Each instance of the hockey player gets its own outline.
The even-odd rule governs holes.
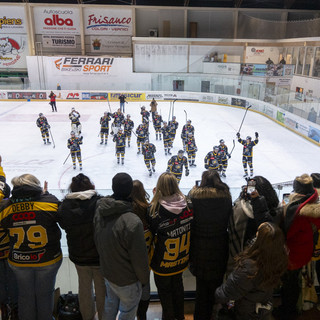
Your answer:
[[[112,125],[112,131],[115,135],[117,134],[120,127],[124,120],[124,116],[120,109],[120,108],[116,111],[118,112],[114,112],[111,116],[114,120],[113,124]]]
[[[191,132],[187,134],[189,135],[188,136],[186,144],[186,150],[188,157],[188,159],[190,167],[196,167],[195,160],[197,149],[197,148],[193,134]]]
[[[157,106],[158,104],[154,98],[153,98],[150,104],[151,109],[150,110],[151,114],[152,112],[152,119],[154,119],[154,117],[157,111]]]
[[[213,149],[213,151],[210,151],[206,156],[204,160],[204,165],[205,169],[207,169],[219,171],[220,167],[219,148],[219,146],[214,146]]]
[[[142,122],[147,121],[149,124],[149,120],[150,114],[145,108],[145,106],[143,106],[141,107],[141,111],[140,113],[142,117]]]
[[[188,176],[189,174],[188,162],[187,158],[183,155],[184,153],[184,151],[179,149],[178,154],[179,155],[173,156],[169,159],[167,169],[166,171],[174,174],[179,184],[181,179],[183,168],[184,165],[185,167],[185,175]]]
[[[172,146],[176,135],[176,131],[179,125],[179,124],[176,120],[176,116],[173,116],[171,121],[169,121],[168,125],[171,129],[171,144]]]
[[[141,123],[136,130],[137,140],[137,144],[138,150],[137,154],[140,154],[142,145],[144,142],[148,137],[148,129],[146,123]],[[141,148],[140,146],[141,144]]]
[[[155,148],[154,144],[151,143],[150,144],[148,139],[146,139],[142,147],[142,153],[144,156],[144,161],[146,165],[149,172],[149,176],[150,176],[152,175],[152,171],[155,172],[155,165],[156,163],[155,159],[154,154],[156,151],[156,146]],[[152,169],[151,171],[150,163],[151,161]]]
[[[165,155],[171,155],[170,148],[171,150],[171,136],[170,127],[168,126],[166,121],[163,122],[163,128],[162,126],[161,130],[163,137],[163,141],[164,145]]]
[[[186,150],[186,144],[188,133],[190,133],[194,134],[194,128],[191,124],[191,120],[188,120],[186,124],[183,126],[181,136],[182,141],[184,150]]]
[[[72,159],[73,167],[74,171],[76,168],[76,156],[79,162],[80,170],[82,170],[82,166],[81,151],[80,146],[82,143],[83,137],[76,137],[75,132],[73,131],[72,130],[70,134],[71,136],[72,137],[68,139],[68,142],[67,146],[70,150],[71,155]]]
[[[157,113],[159,112],[155,112],[153,118],[153,123],[156,134],[156,140],[158,140],[158,134],[159,136],[160,141],[161,139],[161,123],[163,122],[162,117],[162,116]]]
[[[109,121],[111,120],[110,113],[106,111],[105,113],[104,111],[104,116],[100,118],[100,123],[101,127],[100,132],[101,141],[100,144],[107,144],[109,131]]]
[[[244,177],[248,179],[248,174],[247,165],[249,166],[250,170],[250,177],[254,176],[253,175],[253,167],[252,163],[253,159],[253,148],[259,141],[258,136],[259,138],[258,132],[255,132],[255,138],[256,138],[253,142],[251,137],[249,136],[246,137],[246,141],[240,138],[240,134],[239,131],[236,135],[238,139],[239,140],[237,141],[243,145],[243,157],[242,159],[244,171],[245,172]]]
[[[120,154],[121,156],[121,162],[122,166],[124,164],[125,146],[125,135],[123,132],[122,128],[121,127],[118,129],[118,133],[114,135],[113,140],[115,143],[116,141],[116,149],[117,163],[120,164]]]
[[[81,134],[82,126],[79,120],[80,116],[80,113],[77,111],[76,111],[74,107],[71,110],[70,114],[69,112],[69,118],[71,121],[71,130],[76,134],[74,135],[79,136]]]
[[[39,113],[39,117],[36,121],[37,126],[40,128],[41,133],[44,144],[51,144],[51,142],[49,140],[49,130],[50,126],[48,123],[47,118],[42,114],[44,113]]]
[[[134,129],[134,123],[131,119],[130,115],[128,114],[127,113],[127,118],[123,121],[124,129],[125,138],[127,139],[128,143],[128,147],[130,147],[131,138],[132,132],[133,127]]]
[[[222,139],[220,139],[219,144],[220,142],[219,149],[219,153],[220,165],[221,175],[222,177],[226,177],[226,170],[228,166],[228,160],[229,158],[230,160],[231,156],[228,152],[228,148],[225,144],[225,141]]]

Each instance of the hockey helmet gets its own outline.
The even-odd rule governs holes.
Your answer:
[[[39,117],[42,117],[43,115],[43,113],[39,113]]]
[[[163,121],[163,125],[167,125],[167,121]]]
[[[175,120],[176,118],[176,116],[172,116],[172,120]]]
[[[181,155],[179,154],[183,155],[184,153],[184,151],[182,149],[178,151],[178,155]]]
[[[252,140],[251,136],[247,136],[246,139],[247,140]]]
[[[149,140],[147,139],[145,139],[144,144],[149,144]]]
[[[75,133],[76,132],[72,131],[71,130],[70,135],[75,135]]]
[[[191,119],[187,120],[187,124],[191,124],[191,120],[189,120]]]
[[[225,142],[224,139],[220,139],[219,143],[222,144],[226,143]]]
[[[120,127],[118,130],[119,131],[117,132],[122,131],[124,130]]]
[[[218,151],[219,150],[219,146],[214,146],[213,149],[214,151]]]
[[[145,110],[145,106],[142,106],[141,109],[144,110]]]
[[[73,111],[75,111],[75,108],[73,107],[70,109]]]
[[[107,115],[109,113],[106,111],[105,110],[104,115]]]
[[[127,114],[127,118],[130,118],[131,117],[130,114]]]

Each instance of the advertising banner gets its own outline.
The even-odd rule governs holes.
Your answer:
[[[276,120],[277,120],[282,123],[284,123],[284,120],[285,114],[279,111],[277,111],[277,115]]]
[[[138,101],[145,100],[145,93],[123,93],[126,98],[127,101]],[[121,93],[110,93],[109,96],[110,101],[119,101],[119,97]]]
[[[42,35],[42,43],[43,47],[48,48],[54,48],[58,47],[69,48],[76,48],[76,39],[75,35]]]
[[[98,52],[107,53],[131,53],[132,49],[131,42],[131,36],[91,36],[89,37],[90,41],[90,48],[89,52],[94,53],[100,53]]]
[[[203,65],[203,72],[206,73],[218,74],[231,75],[239,75],[240,71],[240,64],[236,63],[224,63],[208,62],[204,62]]]
[[[25,11],[24,6],[5,6],[1,5],[0,16],[0,34],[2,38],[4,34],[25,34],[27,33],[27,29],[25,15]]]
[[[30,92],[21,91],[17,92],[9,92],[7,93],[8,99],[47,99],[47,95],[46,92]]]
[[[243,107],[246,107],[246,100],[237,98],[231,98],[231,105]]]
[[[1,93],[0,91],[0,100],[5,99],[7,99],[7,92],[2,91]]]
[[[296,129],[297,127],[297,122],[294,120],[290,118],[289,118],[286,116],[284,120],[285,120],[284,123],[286,126],[292,129]]]
[[[314,140],[319,143],[320,141],[320,130],[311,126],[309,128],[308,137]]]
[[[60,57],[50,61],[56,66],[54,67],[55,74],[64,75],[77,75],[92,74],[96,75],[101,74],[108,74],[113,66],[115,58],[103,57]]]
[[[78,8],[66,7],[57,7],[44,6],[40,7],[33,7],[35,26],[35,34],[80,34],[80,14]]]
[[[154,98],[156,100],[163,100],[164,98],[163,94],[161,93],[147,93],[146,96],[146,100],[152,100]]]
[[[222,96],[218,96],[218,103],[221,104],[229,105],[230,103],[230,98],[228,97]]]
[[[26,68],[26,57],[28,53],[27,36],[22,34],[9,34],[4,37],[0,36],[0,68]]]
[[[279,48],[277,47],[263,47],[249,46],[247,47],[246,48],[246,52],[245,57],[246,61],[253,63],[265,63],[266,60],[270,58],[272,61],[277,62],[279,57]]]
[[[82,100],[107,100],[108,98],[108,93],[95,92],[93,93],[87,92],[83,92],[82,95]]]
[[[133,33],[132,28],[132,9],[118,9],[100,8],[88,7],[84,9],[84,18],[85,34],[97,36],[102,35],[127,35],[132,36]]]

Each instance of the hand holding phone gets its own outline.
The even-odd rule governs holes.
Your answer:
[[[255,188],[256,184],[256,181],[254,180],[249,180],[247,184],[247,193],[250,194],[256,190]]]

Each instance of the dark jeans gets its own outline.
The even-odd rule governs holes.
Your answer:
[[[212,280],[204,280],[197,277],[196,280],[196,296],[194,316],[194,320],[211,320],[212,316],[214,301],[214,296],[216,288],[221,285],[222,281]]]
[[[169,276],[162,276],[154,274],[155,285],[156,284],[162,308],[162,320],[184,320],[184,290],[182,278],[182,273],[178,273],[180,274]]]

